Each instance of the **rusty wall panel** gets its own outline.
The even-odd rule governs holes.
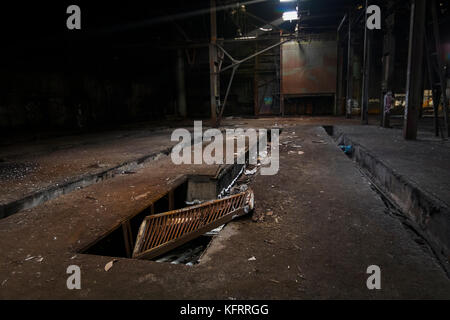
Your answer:
[[[336,90],[337,64],[337,45],[336,41],[322,41],[300,42],[292,41],[282,45],[282,80],[283,94],[288,95],[303,95],[334,94]]]

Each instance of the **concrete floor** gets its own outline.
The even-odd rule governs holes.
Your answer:
[[[355,163],[346,157],[320,125],[357,124],[357,120],[348,121],[330,118],[300,118],[272,119],[242,119],[226,120],[225,126],[256,127],[282,126],[279,175],[273,176],[256,176],[252,186],[256,196],[255,222],[249,217],[232,222],[215,238],[199,264],[192,267],[120,258],[107,273],[103,267],[113,258],[78,253],[129,217],[141,211],[167,191],[177,180],[188,174],[215,175],[219,166],[174,166],[167,156],[142,163],[133,174],[121,174],[60,196],[29,209],[23,210],[0,221],[0,299],[33,299],[105,299],[189,299],[383,299],[450,298],[450,281],[444,269],[428,246],[396,217],[389,214],[385,204]],[[22,145],[19,152],[12,147],[0,157],[21,163],[35,161],[41,169],[40,175],[50,177],[42,183],[42,187],[99,169],[89,166],[100,163],[116,166],[140,156],[170,147],[169,131],[161,133],[139,133],[135,136],[104,139],[99,135],[95,143],[87,145],[73,137],[73,147],[59,149],[49,139],[45,147]],[[25,173],[22,182],[2,180],[5,202],[36,190],[28,186],[28,180],[36,179],[35,184],[41,182],[39,175]],[[366,268],[371,265],[380,265],[382,274],[382,291],[369,291],[366,286]],[[68,265],[79,265],[82,271],[82,289],[71,291],[66,286]],[[62,166],[61,170],[54,170],[53,166]],[[46,153],[54,148],[56,153]],[[64,162],[70,169],[64,170]]]
[[[109,177],[128,169],[134,170],[133,165],[160,154],[169,152],[171,147],[176,144],[170,141],[171,130],[166,129],[153,132],[146,130],[133,131],[129,133],[119,132],[82,136],[73,136],[46,140],[39,143],[24,143],[11,145],[3,148],[0,153],[0,178],[0,206],[6,207],[12,203],[29,197],[32,207],[42,193],[49,193],[54,188],[68,188],[72,185],[71,191],[76,187],[75,183],[79,182],[79,186],[85,186],[89,184],[89,179],[95,181],[105,177]]]

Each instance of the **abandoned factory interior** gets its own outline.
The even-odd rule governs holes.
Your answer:
[[[0,300],[183,300],[186,306],[167,308],[177,320],[180,316],[275,315],[270,300],[450,300],[450,0],[237,0],[103,1],[54,1],[9,1],[0,7]],[[235,306],[209,307],[191,301],[232,301]],[[250,300],[267,302],[251,305]]]

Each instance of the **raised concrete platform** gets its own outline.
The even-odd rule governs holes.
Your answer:
[[[156,131],[144,129],[127,132],[110,132],[80,136],[47,139],[36,143],[25,142],[2,148],[0,152],[0,219],[25,209],[31,208],[59,196],[113,177],[118,174],[125,174],[134,172],[143,163],[168,154],[175,143],[170,141],[171,129],[161,129]]]
[[[0,219],[25,209],[32,208],[49,200],[71,192],[113,177],[118,174],[134,172],[140,168],[143,163],[168,154],[176,143],[170,141],[170,136],[174,128],[186,128],[192,130],[193,122],[189,120],[180,121],[145,124],[138,124],[134,126],[113,131],[56,137],[41,138],[26,136],[7,139],[3,137],[0,141]],[[334,124],[340,120],[332,118],[306,118],[224,119],[224,127],[249,127],[262,128],[276,124],[294,125],[298,122],[308,124],[313,122],[330,123]],[[207,129],[207,120],[203,127]]]
[[[402,138],[402,131],[395,129],[385,129],[374,126],[335,126],[333,135],[338,144],[353,145],[353,151],[351,156],[362,168],[385,196],[398,207],[400,214],[407,218],[407,222],[429,242],[448,270],[450,257],[450,142],[436,138],[429,132],[420,132],[417,141],[407,141]]]

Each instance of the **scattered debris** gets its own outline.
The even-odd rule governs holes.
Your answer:
[[[261,222],[263,222],[265,217],[264,213],[261,213],[258,209],[258,211],[255,210],[252,217],[252,221],[256,223]]]
[[[327,144],[327,142],[323,140],[312,140],[312,143],[321,144]]]
[[[244,174],[247,175],[253,175],[257,172],[257,168],[256,167],[252,170],[246,170]]]
[[[133,200],[137,201],[138,200],[143,199],[141,198],[145,198],[151,193],[149,192],[142,194],[135,197],[134,198]]]
[[[137,173],[134,171],[122,171],[121,174],[130,175]]]
[[[278,284],[281,283],[279,281],[272,279],[270,279],[270,281]]]
[[[256,259],[253,255],[253,257],[249,258],[248,261],[256,261]]]
[[[204,234],[206,236],[215,236],[219,234],[225,226],[226,225],[222,225],[217,228],[210,231]]]
[[[230,185],[222,190],[218,196],[219,200],[220,199],[226,195],[229,194],[230,189],[231,189],[242,174],[244,172],[245,168],[245,166],[242,167],[242,168],[235,178],[230,184]]]
[[[196,205],[204,203],[204,201],[202,200],[198,200],[196,199],[192,201],[185,201],[185,204],[190,206],[192,205]]]
[[[171,262],[171,264],[184,264],[188,262],[193,263],[189,260],[192,260],[192,257],[198,257],[203,250],[204,249],[203,246],[197,246],[199,247],[191,248],[186,251],[181,255]]]
[[[15,180],[24,178],[29,174],[37,170],[39,166],[37,163],[24,163],[4,162],[0,162],[0,179],[5,180],[13,179]]]
[[[353,146],[351,145],[339,145],[339,148],[347,155],[351,155],[353,151]]]
[[[114,263],[118,261],[119,260],[115,259],[113,260],[112,260],[105,265],[104,270],[107,272],[112,268]]]

